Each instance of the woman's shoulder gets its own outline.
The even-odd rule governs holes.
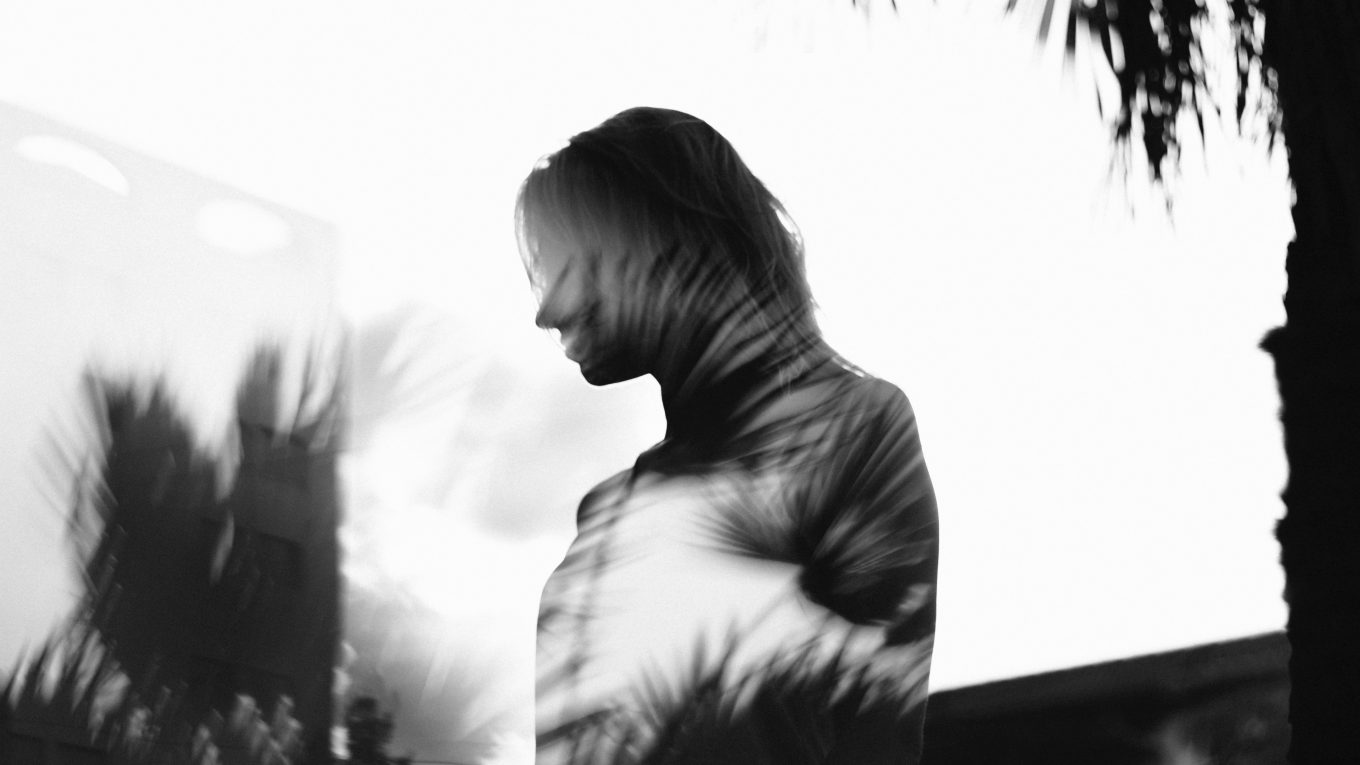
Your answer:
[[[829,395],[830,413],[862,423],[865,419],[905,425],[914,422],[915,414],[909,399],[903,390],[893,382],[872,375],[848,364],[844,364]]]
[[[616,473],[595,486],[586,494],[578,505],[577,518],[578,532],[592,519],[597,516],[602,509],[618,502],[626,495],[632,470],[626,470]]]
[[[585,495],[578,509],[578,532],[598,523],[601,517],[609,515],[608,510],[620,511],[625,510],[635,515],[638,510],[679,501],[687,501],[708,496],[726,475],[710,471],[678,472],[654,470],[636,465],[630,469],[619,472],[598,484]]]
[[[921,493],[929,484],[916,415],[906,394],[894,383],[866,374],[847,381],[831,406],[829,417],[834,424],[828,429],[827,446],[830,464],[836,471],[863,478],[869,475],[894,475],[893,484],[910,483],[916,487],[911,493]]]

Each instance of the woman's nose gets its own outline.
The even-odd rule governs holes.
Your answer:
[[[575,303],[579,301],[579,291],[564,278],[560,278],[548,284],[544,290],[535,319],[536,326],[545,329],[553,329],[558,328],[570,320],[572,314],[575,310]]]
[[[549,304],[546,297],[541,303],[535,317],[535,323],[539,328],[546,329],[551,329],[555,328],[555,324],[554,315],[549,312]]]

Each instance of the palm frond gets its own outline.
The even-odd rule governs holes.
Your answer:
[[[761,437],[784,446],[782,469],[807,478],[786,484],[782,494],[772,500],[742,493],[728,499],[728,506],[711,521],[708,539],[719,549],[733,554],[799,565],[801,590],[810,599],[856,624],[880,623],[898,617],[898,607],[912,583],[927,581],[924,566],[933,566],[935,514],[908,410],[898,409],[887,415],[874,402],[874,395],[854,392],[864,386],[854,382],[823,405],[837,408],[836,427],[826,432],[803,425],[827,418],[815,407],[808,416],[775,425],[789,432]],[[818,443],[820,451],[806,452],[799,443],[808,439]]]
[[[107,710],[101,704],[101,696],[118,682],[118,669],[109,652],[105,651],[93,632],[81,624],[74,624],[70,629],[61,631],[41,646],[35,656],[20,663],[12,673],[0,698],[0,751],[6,751],[7,740],[20,735],[56,738],[64,744],[96,749],[98,722]]]
[[[1276,76],[1264,58],[1265,0],[1006,0],[1003,11],[1030,24],[1041,49],[1060,38],[1068,72],[1074,68],[1079,49],[1091,50],[1104,71],[1113,74],[1118,92],[1110,97],[1097,95],[1096,108],[1109,126],[1118,164],[1128,173],[1133,142],[1139,140],[1154,182],[1160,184],[1177,170],[1184,141],[1197,136],[1182,133],[1182,117],[1203,140],[1206,118],[1230,110],[1239,133],[1261,140],[1270,149],[1277,147],[1282,124],[1276,98]],[[1228,50],[1205,50],[1214,36],[1208,32],[1221,22],[1227,27]],[[1224,92],[1215,64],[1226,59],[1235,71],[1230,92]],[[868,7],[867,0],[851,0],[851,7]],[[1105,76],[1092,72],[1097,81]]]
[[[1067,0],[1066,14],[1059,14],[1056,0],[1007,0],[1007,13],[1040,16],[1036,34],[1040,46],[1048,45],[1060,15],[1065,18],[1064,53],[1069,67],[1074,63],[1078,47],[1089,41],[1099,53],[1099,62],[1113,74],[1119,90],[1111,110],[1098,100],[1101,115],[1110,125],[1116,151],[1127,154],[1133,141],[1140,140],[1154,181],[1160,183],[1177,167],[1184,141],[1197,136],[1183,134],[1184,117],[1203,140],[1206,116],[1218,116],[1229,103],[1238,129],[1246,134],[1254,124],[1265,122],[1268,145],[1274,146],[1280,121],[1273,100],[1273,77],[1263,62],[1261,41],[1264,18],[1261,0]],[[1205,50],[1213,39],[1212,30],[1221,20],[1221,12],[1226,12],[1230,50]],[[1226,57],[1235,69],[1233,93],[1223,92],[1215,65]]]
[[[846,639],[834,644],[814,637],[749,665],[740,661],[741,637],[734,631],[714,645],[699,639],[679,680],[666,681],[659,672],[647,674],[619,706],[589,711],[540,739],[570,739],[566,761],[576,765],[677,765],[700,762],[710,765],[795,765],[835,761],[874,762],[887,751],[899,758],[916,725],[911,720],[922,712],[913,681],[885,668],[875,655],[865,656]]]

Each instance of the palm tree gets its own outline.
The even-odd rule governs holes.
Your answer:
[[[56,456],[69,466],[84,463],[76,455],[84,448],[98,452],[97,476],[57,469],[55,479],[75,478],[76,491],[70,522],[86,589],[71,630],[84,636],[64,667],[63,693],[45,699],[34,681],[66,638],[60,633],[29,667],[27,681],[16,686],[29,702],[10,711],[0,700],[0,760],[4,760],[7,717],[73,712],[60,723],[90,720],[91,699],[115,672],[129,681],[122,705],[107,721],[151,715],[164,735],[138,734],[156,746],[187,746],[195,725],[240,707],[243,694],[275,704],[276,717],[289,725],[285,743],[307,762],[329,762],[333,672],[340,631],[337,454],[341,423],[342,388],[317,355],[307,356],[296,397],[285,384],[283,348],[260,347],[246,369],[236,399],[234,434],[240,461],[234,477],[223,480],[220,461],[196,448],[193,429],[162,382],[121,383],[86,374],[88,402],[98,443],[81,444],[55,439]],[[231,730],[259,728],[254,701],[224,730],[220,721],[205,741],[221,749],[244,745]],[[76,743],[110,748],[128,736],[110,734]],[[151,750],[129,762],[160,762]]]
[[[1282,134],[1295,194],[1292,211],[1296,235],[1287,252],[1286,323],[1268,334],[1261,346],[1275,358],[1290,479],[1282,495],[1287,510],[1277,529],[1285,575],[1291,661],[1291,763],[1360,762],[1360,664],[1352,656],[1360,637],[1360,352],[1360,8],[1348,0],[1016,0],[1007,0],[1006,11],[1036,17],[1040,45],[1059,39],[1070,57],[1084,36],[1097,41],[1120,86],[1115,108],[1100,107],[1112,127],[1115,145],[1125,152],[1140,138],[1155,181],[1174,170],[1180,144],[1178,118],[1192,117],[1202,134],[1205,117],[1222,109],[1224,99],[1214,92],[1201,45],[1212,12],[1228,12],[1238,85],[1229,105],[1240,127],[1265,121],[1270,146]]]

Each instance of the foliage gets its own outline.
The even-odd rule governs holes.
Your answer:
[[[1273,113],[1270,88],[1253,85],[1254,77],[1268,86],[1272,77],[1263,64],[1261,39],[1264,20],[1260,0],[1227,0],[1228,24],[1235,50],[1230,52],[1237,67],[1233,97],[1215,92],[1214,72],[1203,42],[1212,19],[1207,0],[1072,0],[1062,44],[1069,58],[1075,53],[1079,33],[1099,39],[1100,48],[1119,85],[1119,98],[1112,112],[1101,103],[1101,115],[1111,122],[1117,146],[1125,146],[1140,133],[1149,166],[1157,180],[1163,177],[1167,164],[1177,163],[1183,138],[1177,126],[1182,117],[1191,117],[1201,137],[1204,133],[1204,117],[1219,112],[1218,104],[1232,101],[1236,122],[1240,126],[1265,115],[1269,141],[1273,145],[1279,126],[1279,116]],[[1039,30],[1040,44],[1047,42],[1056,0],[1045,0]],[[1008,10],[1015,11],[1020,4],[1039,0],[1008,0]]]
[[[1061,37],[1067,63],[1072,64],[1081,38],[1098,42],[1103,65],[1114,74],[1119,93],[1111,106],[1103,97],[1097,103],[1102,118],[1110,125],[1116,149],[1124,152],[1126,172],[1132,142],[1140,138],[1148,166],[1156,182],[1177,166],[1185,138],[1180,129],[1187,119],[1202,140],[1207,116],[1219,116],[1227,104],[1240,131],[1253,134],[1255,126],[1263,125],[1266,145],[1274,147],[1279,136],[1280,116],[1275,104],[1275,77],[1263,59],[1263,0],[1070,0]],[[1007,0],[1006,12],[1038,17],[1037,38],[1045,46],[1057,30],[1058,0]],[[1205,50],[1220,13],[1225,13],[1229,50]],[[1232,61],[1235,71],[1230,92],[1224,92],[1214,64],[1225,55]]]
[[[386,748],[392,738],[393,730],[393,722],[391,714],[382,712],[375,697],[362,696],[352,700],[345,717],[349,755],[349,762],[353,765],[388,765],[393,762],[386,753]]]
[[[314,352],[307,358],[297,381],[286,379],[281,349],[261,347],[256,353],[237,392],[235,424],[222,454],[206,454],[163,381],[116,383],[89,371],[85,378],[86,410],[78,430],[52,431],[46,457],[52,501],[69,514],[72,541],[84,583],[84,596],[73,618],[72,636],[57,638],[10,681],[5,708],[9,746],[42,746],[54,736],[105,764],[140,765],[291,763],[302,755],[301,718],[312,732],[305,757],[320,760],[328,750],[333,646],[338,632],[337,491],[334,481],[334,452],[339,436],[341,387]],[[266,723],[253,698],[276,699],[272,717]]]
[[[1109,127],[1126,173],[1130,168],[1130,154],[1134,141],[1140,142],[1154,180],[1160,182],[1176,169],[1186,136],[1180,128],[1188,123],[1203,138],[1206,118],[1230,111],[1239,130],[1248,135],[1262,134],[1267,147],[1276,147],[1282,123],[1276,100],[1277,77],[1264,58],[1265,0],[1005,0],[1005,12],[1031,21],[1041,47],[1060,39],[1068,67],[1073,67],[1079,48],[1095,48],[1100,58],[1100,66],[1114,75],[1118,92],[1113,97],[1098,97],[1097,108]],[[1234,69],[1232,78],[1219,78],[1215,63],[1226,56]],[[1211,49],[1220,26],[1226,33],[1227,50]],[[851,6],[869,6],[868,0],[851,0]]]
[[[133,687],[94,631],[77,625],[73,630],[48,642],[31,662],[14,670],[0,696],[0,760],[9,761],[51,745],[83,761],[115,765],[290,765],[300,760],[303,726],[291,716],[293,702],[285,696],[277,699],[272,716],[266,721],[252,697],[239,696],[226,718],[214,710],[198,721],[186,716],[181,689],[157,688],[147,681]]]
[[[871,664],[851,658],[847,643],[832,650],[815,639],[740,673],[736,666],[737,640],[732,636],[712,663],[702,645],[694,654],[686,679],[673,686],[652,678],[642,687],[638,706],[592,713],[569,723],[558,734],[567,739],[572,765],[677,765],[688,762],[709,765],[809,765],[836,762],[870,763],[883,754],[884,731],[893,731],[909,737],[917,727],[907,720],[921,711],[901,695],[900,684],[875,672]],[[896,757],[904,750],[893,745]]]

